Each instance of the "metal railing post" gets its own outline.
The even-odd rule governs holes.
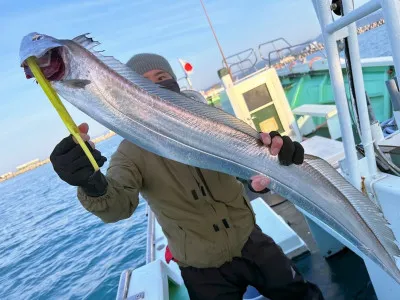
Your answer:
[[[375,154],[371,131],[369,115],[365,91],[362,68],[360,60],[360,55],[357,34],[357,28],[356,23],[351,23],[348,27],[348,34],[349,51],[351,62],[356,98],[361,131],[361,138],[367,160],[369,175],[372,179],[377,174],[377,170]],[[353,7],[352,0],[343,0],[342,2],[344,14],[345,16],[352,12],[354,8]]]
[[[147,237],[146,258],[146,264],[147,264],[155,260],[155,243],[154,245],[155,237],[155,217],[149,205],[147,203],[147,213],[148,217],[147,228]]]
[[[386,27],[388,32],[389,40],[391,45],[392,51],[393,60],[396,72],[396,76],[399,80],[400,72],[400,2],[391,0],[380,0],[381,4]],[[397,81],[400,82],[400,80]]]
[[[368,15],[380,9],[381,7],[380,0],[370,0],[370,1],[366,3],[342,17],[338,19],[338,20],[327,25],[325,30],[326,32],[331,34]]]
[[[355,148],[355,143],[352,128],[351,121],[345,88],[341,65],[335,35],[331,34],[326,31],[327,25],[331,23],[330,1],[326,0],[313,0],[314,7],[318,13],[320,23],[325,44],[325,49],[327,53],[330,76],[340,123],[340,127],[342,135],[342,139],[345,152],[346,162],[348,173],[348,179],[357,189],[361,189],[361,182],[357,156]]]

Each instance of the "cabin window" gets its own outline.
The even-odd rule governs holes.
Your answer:
[[[244,93],[243,94],[247,107],[250,112],[254,110],[271,102],[272,102],[272,99],[266,84],[262,84],[262,85],[256,87]]]

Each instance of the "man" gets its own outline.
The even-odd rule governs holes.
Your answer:
[[[323,299],[317,287],[305,281],[294,269],[291,262],[271,238],[263,234],[255,223],[255,217],[243,186],[236,178],[229,175],[190,166],[158,156],[124,140],[113,155],[106,176],[99,171],[93,174],[93,169],[79,146],[70,135],[60,142],[55,148],[50,158],[55,170],[62,179],[71,185],[78,186],[78,197],[83,207],[106,223],[114,222],[131,217],[138,204],[139,191],[148,202],[167,238],[170,251],[180,267],[183,278],[191,299],[241,299],[248,285],[254,286],[260,293],[273,300],[306,299]],[[126,63],[133,70],[163,87],[179,93],[180,89],[171,66],[163,57],[153,54],[137,54]],[[287,137],[282,137],[276,132],[268,134],[264,133],[259,136],[273,156],[277,154],[282,164],[303,163],[304,151],[299,143],[294,143]],[[253,191],[264,192],[269,182],[268,178],[256,175],[249,184]],[[92,153],[101,167],[106,160],[93,146]],[[89,141],[87,124],[81,124],[80,128],[84,141]]]

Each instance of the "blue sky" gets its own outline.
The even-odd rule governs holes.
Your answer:
[[[59,38],[71,39],[75,36],[89,32],[94,38],[102,43],[98,48],[104,49],[108,55],[112,55],[125,63],[133,54],[141,52],[150,52],[162,54],[170,61],[179,78],[183,75],[176,58],[181,58],[191,62],[195,68],[192,79],[195,88],[202,89],[218,81],[217,71],[221,66],[221,57],[198,0],[131,0],[49,1],[10,1],[0,0],[0,28],[2,28],[2,37],[0,41],[0,93],[1,97],[0,104],[0,174],[13,170],[19,164],[35,158],[47,158],[58,141],[68,134],[66,130],[40,88],[31,80],[26,80],[23,72],[19,65],[19,45],[23,36],[30,32],[35,31]],[[226,56],[248,48],[256,48],[261,43],[279,37],[284,37],[292,44],[302,42],[319,34],[319,26],[310,0],[204,0]],[[108,130],[66,103],[68,109],[77,123],[85,121],[89,123],[91,136],[97,136]],[[355,3],[366,2],[360,0]]]

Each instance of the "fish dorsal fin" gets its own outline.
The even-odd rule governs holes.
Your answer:
[[[77,36],[71,40],[88,50],[92,53],[107,66],[117,73],[122,76],[136,85],[142,86],[143,85],[148,86],[152,85],[158,88],[159,87],[146,78],[136,73],[124,64],[117,59],[112,56],[106,56],[101,53],[103,51],[98,51],[94,49],[97,46],[101,44],[101,43],[88,36],[88,33]]]
[[[246,123],[229,114],[222,110],[211,107],[204,103],[201,103],[185,96],[168,90],[159,86],[148,79],[140,75],[132,70],[127,66],[112,56],[105,56],[99,51],[92,49],[96,46],[100,44],[100,43],[87,36],[87,34],[83,34],[73,39],[73,41],[85,48],[96,56],[101,61],[115,72],[150,94],[157,96],[172,103],[178,103],[183,108],[187,108],[188,110],[197,111],[207,110],[206,116],[208,117],[216,122],[221,123],[242,132],[255,138],[258,138],[258,132]]]
[[[100,45],[100,42],[96,41],[95,42],[92,38],[88,37],[88,33],[77,36],[71,40],[74,41],[74,42],[89,50],[90,50],[99,45]]]

